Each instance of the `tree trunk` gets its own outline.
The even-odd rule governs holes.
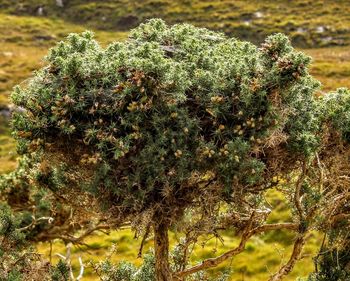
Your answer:
[[[155,275],[157,281],[173,281],[172,274],[169,264],[169,248],[168,229],[168,225],[164,223],[156,223],[154,226],[154,237],[155,259]]]

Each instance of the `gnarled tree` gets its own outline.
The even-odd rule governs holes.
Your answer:
[[[75,203],[88,207],[92,197],[113,229],[129,221],[137,231],[146,235],[153,229],[155,256],[155,277],[157,281],[182,280],[202,270],[213,267],[244,250],[246,242],[254,235],[273,230],[286,229],[297,233],[291,258],[269,280],[279,280],[291,271],[300,256],[308,233],[319,226],[321,218],[327,211],[326,199],[342,192],[325,175],[324,158],[331,162],[342,153],[329,155],[332,149],[339,151],[342,140],[330,138],[339,131],[336,115],[347,110],[322,113],[324,101],[314,96],[320,84],[307,73],[310,58],[292,48],[284,35],[278,34],[267,38],[260,48],[214,32],[184,24],[168,27],[162,20],[151,20],[132,31],[128,39],[102,48],[92,37],[91,33],[73,34],[53,48],[46,58],[47,65],[35,73],[26,86],[16,88],[12,96],[13,103],[22,109],[15,113],[13,120],[14,134],[18,141],[18,151],[33,160],[32,179],[38,186],[46,187],[56,194],[75,198]],[[189,264],[189,248],[203,234],[219,235],[219,230],[230,229],[242,234],[242,239],[238,247],[222,255],[193,266]],[[263,195],[265,191],[276,186],[276,177],[286,180],[283,190],[293,206],[295,217],[293,221],[273,224],[265,223],[270,211],[266,206]],[[174,226],[187,235],[175,250],[181,253],[173,266],[170,265],[168,230]],[[188,212],[192,214],[191,225],[186,223]]]

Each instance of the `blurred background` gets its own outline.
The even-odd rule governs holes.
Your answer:
[[[119,0],[94,1],[88,0],[0,0],[0,173],[10,172],[16,165],[16,156],[14,143],[9,132],[9,96],[13,87],[30,76],[32,72],[44,65],[43,57],[47,54],[48,49],[71,32],[81,32],[87,29],[94,31],[97,40],[104,46],[113,41],[126,39],[130,29],[151,18],[162,18],[169,24],[185,22],[223,32],[229,36],[235,37],[258,44],[262,42],[266,36],[278,32],[282,32],[288,35],[294,46],[313,57],[311,73],[324,84],[321,92],[334,90],[338,87],[350,87],[350,0],[253,0],[249,1],[227,0],[141,0],[137,1]],[[287,258],[293,238],[282,232],[275,232],[255,239],[248,244],[247,251],[216,270],[222,270],[230,265],[233,269],[232,280],[264,280],[279,266],[280,261]],[[103,259],[112,245],[117,245],[114,260],[128,259],[138,264],[142,261],[136,257],[140,241],[135,239],[128,229],[108,234],[97,234],[87,240],[88,247],[74,248],[74,255],[82,254],[84,261]],[[296,267],[292,274],[285,280],[295,280],[297,276],[306,277],[313,269],[313,262],[311,256],[317,253],[320,237],[315,233],[306,249],[306,256]],[[280,193],[269,194],[270,205],[277,206],[276,211],[270,215],[270,222],[287,220],[290,215]],[[205,248],[199,245],[195,252],[195,261],[220,253],[213,253],[215,240],[211,247],[207,244]],[[219,247],[219,252],[227,250],[238,242],[235,237],[224,236],[224,245]],[[51,247],[47,244],[38,244],[38,250],[47,256]],[[64,245],[57,241],[53,246],[52,252],[59,253],[64,251]],[[82,280],[98,280],[90,268]],[[79,263],[76,257],[73,262]],[[177,239],[173,234],[172,239]]]

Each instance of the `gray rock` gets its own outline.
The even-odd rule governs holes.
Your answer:
[[[5,120],[9,120],[11,117],[11,112],[9,108],[4,108],[0,110],[0,117],[4,118]]]
[[[56,5],[59,7],[64,7],[64,5],[63,0],[56,0]]]
[[[317,33],[321,33],[325,32],[326,28],[323,26],[318,26],[317,28],[316,26],[316,31]]]
[[[43,11],[44,11],[43,7],[40,6],[37,11],[38,16],[43,16]]]
[[[263,18],[264,16],[264,14],[262,12],[258,11],[254,13],[254,17],[257,18]]]

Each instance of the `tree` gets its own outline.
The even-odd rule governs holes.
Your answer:
[[[154,234],[155,280],[184,280],[191,275],[215,266],[244,250],[246,243],[251,237],[268,231],[285,229],[296,234],[295,244],[290,258],[269,280],[279,280],[289,273],[301,255],[308,233],[334,218],[333,214],[323,219],[329,208],[325,199],[343,192],[331,184],[332,174],[325,178],[324,158],[334,168],[333,160],[342,155],[339,143],[344,143],[338,117],[347,112],[345,106],[336,105],[323,114],[325,101],[315,95],[320,84],[307,73],[310,58],[292,48],[286,36],[279,34],[268,37],[260,48],[214,32],[184,24],[168,27],[162,20],[151,20],[132,31],[126,41],[113,43],[104,49],[94,40],[91,33],[73,34],[50,50],[45,67],[37,71],[25,87],[17,87],[12,96],[13,103],[21,109],[14,114],[13,122],[14,135],[18,142],[18,151],[32,161],[31,178],[36,185],[68,199],[67,201],[86,208],[95,201],[110,228],[117,228],[128,221],[139,235],[147,237],[152,229]],[[190,248],[203,235],[212,234],[218,238],[222,229],[231,230],[242,235],[242,239],[238,247],[216,258],[205,260],[200,264],[191,266],[189,262]],[[285,181],[283,190],[294,212],[293,221],[278,223],[265,223],[270,213],[263,196],[266,190],[277,187],[277,178]],[[186,235],[176,249],[177,254],[170,258],[168,230],[175,227]],[[337,139],[328,138],[330,131],[339,134]],[[350,94],[342,89],[338,94],[345,97]]]

